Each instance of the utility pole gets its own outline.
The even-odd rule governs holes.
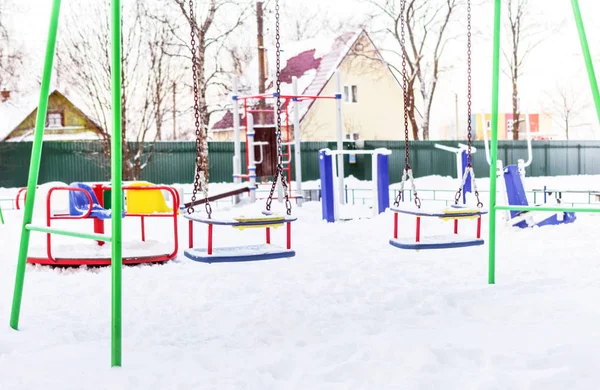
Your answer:
[[[177,133],[176,114],[176,94],[177,86],[175,81],[174,81],[172,86],[173,90],[173,107],[172,111],[173,121],[173,140],[177,140]]]
[[[458,99],[458,95],[459,94],[455,93],[455,124],[456,140],[459,140],[459,118]]]
[[[258,79],[258,90],[259,94],[265,94],[266,75],[264,37],[264,23],[263,4],[263,0],[257,0],[256,6],[257,24],[257,37],[258,59],[258,66],[259,70]],[[258,124],[265,124],[265,118],[264,113],[260,113]],[[265,109],[264,99],[259,99],[259,109]]]

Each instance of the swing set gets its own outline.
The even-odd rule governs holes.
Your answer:
[[[282,123],[281,116],[282,112],[280,38],[280,11],[279,0],[275,1],[276,75],[276,91],[274,95],[276,102],[276,138],[277,162],[275,174],[269,195],[266,201],[266,209],[262,215],[214,219],[208,195],[209,177],[207,133],[202,134],[199,118],[197,78],[197,58],[195,54],[195,36],[198,28],[195,22],[193,10],[193,0],[190,0],[192,67],[194,86],[194,97],[196,145],[196,171],[191,203],[186,204],[187,213],[184,217],[190,221],[189,249],[185,250],[184,255],[191,260],[199,262],[210,263],[239,262],[276,259],[294,257],[295,253],[291,248],[291,223],[298,219],[292,216],[292,205],[283,163]],[[250,229],[265,228],[266,240],[265,244],[223,247],[213,247],[213,233],[215,225],[233,227],[241,230]],[[193,226],[194,222],[208,225],[207,248],[193,248]],[[284,191],[286,215],[279,215],[271,212],[271,206],[278,181],[280,181]],[[282,248],[271,243],[271,229],[280,227],[286,224],[286,247]],[[196,200],[199,190],[203,193],[206,217],[195,213],[194,205],[199,204]]]
[[[433,207],[423,207],[417,192],[410,162],[409,131],[408,126],[408,109],[409,99],[406,50],[405,45],[405,14],[406,0],[401,0],[400,16],[402,55],[402,69],[404,109],[405,165],[397,197],[392,208],[394,215],[394,235],[390,242],[392,246],[403,249],[416,250],[457,248],[483,245],[485,241],[481,237],[481,216],[488,212],[483,209],[483,204],[480,200],[475,180],[475,175],[472,163],[472,131],[471,100],[471,0],[467,0],[467,78],[468,88],[467,163],[459,188],[455,196],[455,203],[451,207],[440,210]],[[421,228],[421,221],[423,217],[439,218],[445,221],[454,220],[454,234],[446,235],[422,235]],[[415,238],[399,237],[399,213],[416,216],[416,225]],[[458,234],[458,221],[466,219],[477,219],[477,225],[476,238]],[[463,194],[463,189],[468,179],[472,180],[473,192],[477,200],[477,208],[469,207],[459,203]],[[411,188],[414,206],[404,200],[404,187],[408,179]]]
[[[246,259],[258,260],[293,256],[294,252],[290,250],[291,242],[291,223],[297,219],[291,216],[292,209],[282,162],[280,81],[279,0],[276,0],[277,62],[277,132],[278,164],[272,188],[263,214],[255,217],[241,217],[230,220],[212,220],[212,211],[208,195],[208,151],[206,135],[202,135],[200,123],[196,49],[194,35],[197,30],[193,15],[194,5],[190,0],[190,11],[192,34],[193,81],[197,154],[196,159],[196,169],[192,202],[186,204],[188,220],[208,224],[209,244],[205,255],[199,254],[199,250],[188,250],[185,255],[191,258],[195,256],[198,261],[208,257],[211,261],[241,261],[240,255]],[[20,318],[26,268],[31,232],[39,232],[111,243],[112,296],[111,301],[111,363],[113,367],[122,365],[122,268],[123,264],[122,241],[122,218],[111,218],[111,235],[69,231],[32,224],[34,205],[39,176],[43,141],[57,37],[61,0],[53,0],[35,128],[23,218],[10,321],[11,328],[18,331]],[[123,213],[122,153],[122,91],[121,0],[111,0],[111,43],[112,134],[111,141],[111,209],[115,216]],[[267,228],[267,245],[221,249],[212,248],[212,225],[226,225],[241,228]],[[271,212],[271,204],[278,179],[284,188],[286,215],[281,216]],[[287,224],[287,249],[283,250],[270,245],[270,229],[278,227]],[[194,215],[194,206],[204,202],[207,218]],[[199,190],[203,192],[204,200],[196,201]]]

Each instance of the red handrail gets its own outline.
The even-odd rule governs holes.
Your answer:
[[[65,219],[87,219],[93,210],[93,200],[90,194],[85,190],[80,188],[72,187],[54,187],[50,189],[46,197],[46,219],[47,227],[51,227],[51,222],[54,218],[56,220]],[[83,192],[87,196],[89,203],[89,209],[84,215],[80,216],[75,216],[67,215],[58,217],[56,216],[52,216],[51,209],[51,196],[54,191],[62,191],[72,192]],[[47,255],[49,260],[56,263],[56,261],[52,255],[51,244],[51,233],[47,233]]]
[[[73,187],[53,187],[48,192],[46,199],[46,222],[48,227],[51,227],[51,221],[65,219],[69,220],[84,219],[88,219],[93,209],[93,200],[90,194],[84,189]],[[59,190],[70,191],[77,191],[85,193],[89,201],[90,209],[84,215],[80,216],[61,215],[61,216],[52,215],[51,210],[51,196],[54,191],[61,191]],[[144,191],[155,190],[164,190],[169,192],[173,197],[173,210],[171,213],[151,214],[130,214],[126,213],[125,216],[156,217],[173,217],[173,232],[174,242],[173,251],[168,255],[168,259],[173,259],[177,254],[179,249],[178,236],[178,222],[177,218],[179,213],[180,201],[180,197],[178,192],[174,188],[166,186],[153,186],[145,187],[123,186],[123,190],[140,190]],[[56,259],[52,256],[51,234],[47,232],[47,256],[50,261],[56,262]],[[111,186],[102,186],[103,189],[111,189]]]

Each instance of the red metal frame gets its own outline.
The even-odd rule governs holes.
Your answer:
[[[288,158],[289,162],[284,169],[286,173],[288,188],[288,197],[292,198],[292,189],[291,185],[292,165],[291,159],[290,128],[291,128],[289,110],[289,101],[300,101],[324,99],[337,99],[337,96],[326,96],[300,95],[296,96],[292,95],[280,95],[280,98],[283,99],[282,107],[285,111],[286,117],[286,122],[283,127],[285,136],[282,142],[287,143],[285,152],[283,153],[282,158]],[[243,101],[244,119],[244,125],[246,137],[246,145],[248,145],[248,138],[247,134],[248,126],[248,122],[247,118],[249,113],[274,113],[274,110],[266,109],[248,109],[248,100],[253,99],[276,99],[275,95],[271,93],[269,94],[264,94],[245,96],[239,96],[235,99]],[[246,170],[247,170],[249,159],[248,153],[246,153]],[[240,178],[249,178],[248,174],[236,176]]]
[[[208,224],[208,240],[207,251],[208,255],[213,255],[213,248],[214,224]],[[188,243],[190,249],[194,247],[193,221],[189,220],[188,229]],[[286,222],[286,247],[288,250],[291,249],[291,231],[291,222]],[[266,243],[271,245],[271,227],[266,225]]]
[[[76,220],[89,219],[89,215],[91,214],[93,201],[91,195],[83,189],[72,187],[53,187],[48,192],[46,199],[46,225],[51,228],[51,220]],[[129,257],[123,259],[123,264],[130,265],[145,263],[151,263],[164,262],[175,258],[179,250],[178,235],[178,217],[180,202],[179,194],[175,189],[165,186],[151,186],[147,187],[127,186],[123,186],[123,190],[139,190],[143,191],[156,190],[164,190],[169,192],[173,197],[173,213],[151,214],[134,214],[126,213],[124,217],[141,217],[141,223],[142,241],[145,241],[145,218],[173,218],[174,249],[170,254],[155,256]],[[51,196],[54,191],[68,191],[81,192],[85,193],[88,198],[90,209],[82,216],[74,216],[59,214],[53,215],[51,211]],[[68,258],[56,258],[52,255],[51,234],[47,232],[46,244],[47,258],[28,257],[27,262],[32,264],[51,265],[67,265],[71,266],[84,265],[111,265],[111,258],[86,258],[82,259]],[[111,189],[111,186],[97,185],[94,189],[98,189],[102,191]],[[94,218],[94,229],[97,234],[96,230],[100,225],[95,222],[99,219]],[[104,227],[103,220],[102,223],[102,232]],[[102,202],[100,197],[98,202]]]
[[[18,192],[15,201],[15,206],[17,210],[20,210],[20,198],[21,194],[24,194],[24,202],[26,202],[26,197],[27,187],[22,187]],[[39,188],[39,186],[35,187],[38,188]]]

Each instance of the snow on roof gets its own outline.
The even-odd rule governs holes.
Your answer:
[[[10,98],[7,100],[0,99],[0,142],[4,140],[12,130],[13,130],[35,109],[37,100],[35,95],[27,94],[25,95],[16,93],[12,93]]]
[[[281,43],[281,70],[280,75],[282,95],[293,95],[292,78],[298,77],[298,92],[302,95],[318,96],[337,69],[350,50],[352,46],[364,32],[362,29],[356,32],[347,32],[338,36],[327,39],[322,37],[293,43]],[[258,94],[258,61],[256,57],[248,67],[239,82],[240,95],[253,95]],[[274,50],[267,50],[267,66],[270,71],[269,77],[266,83],[267,94],[275,92],[274,87],[275,76],[273,71],[276,59]],[[216,121],[212,127],[212,131],[230,130],[233,126],[233,115],[231,111],[225,111]],[[302,101],[300,108],[300,119],[304,117],[314,102],[313,100]],[[273,124],[274,115],[268,114],[266,120],[266,124]],[[243,126],[243,114],[239,114],[241,118],[241,126]]]
[[[0,97],[0,142],[6,139],[7,136],[38,107],[39,101],[39,90],[32,93],[12,93],[9,99],[3,102]],[[98,134],[91,132],[86,132],[77,134],[50,134],[46,133],[43,140],[96,140],[100,138]],[[81,107],[74,103],[72,99],[54,88],[49,96],[55,93],[61,94],[77,108],[81,111]],[[10,141],[32,141],[34,137],[30,134]],[[82,112],[89,120],[95,123],[87,114]]]

